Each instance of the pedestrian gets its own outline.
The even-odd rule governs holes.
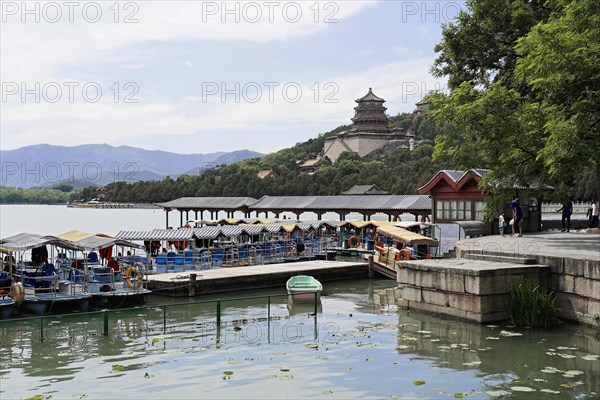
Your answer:
[[[506,225],[506,221],[504,217],[504,213],[502,212],[500,212],[498,224],[499,230],[499,232],[502,237],[504,237],[505,229]]]
[[[592,228],[592,223],[593,219],[592,216],[593,206],[593,202],[591,201],[588,203],[588,207],[586,212],[586,216],[588,219],[588,228]]]
[[[563,202],[561,208],[556,212],[562,212],[561,225],[561,232],[569,232],[571,224],[571,217],[573,209],[573,204],[568,195]],[[565,220],[566,222],[566,230],[565,227]]]
[[[592,204],[592,228],[598,228],[599,226],[599,222],[600,208],[599,204],[598,199],[594,199],[593,203]]]
[[[512,236],[522,237],[522,220],[523,216],[522,209],[519,203],[519,199],[517,198],[511,203],[511,207],[513,214],[513,218],[514,220],[512,230]],[[519,233],[516,233],[517,229]]]

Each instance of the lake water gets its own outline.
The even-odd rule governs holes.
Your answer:
[[[110,317],[109,337],[102,336],[102,316],[73,315],[59,318],[47,318],[44,327],[44,342],[40,341],[41,329],[39,321],[0,323],[0,399],[16,399],[37,396],[41,399],[171,398],[184,399],[209,398],[258,398],[262,399],[301,398],[338,399],[361,398],[394,399],[399,398],[448,399],[462,396],[475,399],[491,398],[502,395],[509,398],[548,399],[597,398],[600,390],[599,332],[595,329],[573,325],[560,325],[548,330],[519,329],[504,325],[482,325],[400,310],[374,303],[373,292],[395,284],[387,279],[326,283],[317,320],[310,315],[312,307],[289,310],[286,297],[272,298],[271,321],[267,322],[266,299],[225,302],[222,294],[222,329],[217,343],[214,303],[167,307],[167,331],[163,333],[163,310],[159,307],[124,310]],[[235,297],[285,293],[281,290],[237,293]]]
[[[123,230],[149,230],[166,227],[165,212],[161,209],[105,209],[83,208],[70,208],[63,205],[0,205],[0,237],[8,237],[23,232],[36,233],[46,235],[57,235],[73,229],[84,231],[114,235]],[[173,210],[169,215],[169,225],[175,228],[180,226],[179,212]],[[307,220],[316,219],[316,214],[310,213],[304,213],[301,218]],[[325,213],[323,219],[338,219],[338,215],[334,213]],[[362,220],[362,216],[358,214],[349,214],[348,219]],[[281,217],[296,219],[295,215],[290,213],[282,213]],[[236,213],[235,218],[244,218],[243,213]],[[218,218],[225,218],[227,214],[222,212]],[[378,219],[388,219],[383,215],[377,215]],[[189,213],[191,220],[195,217],[194,213]],[[409,214],[402,218],[415,218]],[[209,218],[206,212],[204,217]]]

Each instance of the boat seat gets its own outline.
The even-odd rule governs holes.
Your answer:
[[[95,252],[90,252],[88,255],[88,262],[91,263],[97,263],[98,261],[98,254]]]

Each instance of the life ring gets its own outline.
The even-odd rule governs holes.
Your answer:
[[[125,274],[125,279],[128,286],[132,289],[138,289],[142,284],[142,278],[143,276],[140,270],[136,266],[132,266],[127,269],[127,270]],[[137,281],[134,283],[131,279],[135,276],[137,277]]]
[[[383,253],[385,250],[384,244],[381,242],[376,242],[375,245],[375,250],[380,253]]]
[[[405,248],[405,249],[400,250],[396,255],[396,260],[399,261],[409,261],[411,258],[411,254],[409,250]]]
[[[357,248],[360,246],[361,240],[356,236],[352,236],[347,239],[348,246],[351,248]]]
[[[24,300],[25,298],[25,293],[23,284],[20,282],[15,282],[11,287],[12,294],[11,296],[15,301],[20,302]]]

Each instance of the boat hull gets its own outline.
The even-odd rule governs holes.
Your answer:
[[[107,309],[114,309],[123,307],[127,307],[143,305],[146,303],[147,297],[151,292],[148,290],[138,291],[119,291],[92,294],[92,306],[96,308]]]
[[[0,300],[0,319],[6,319],[10,318],[15,303],[12,299],[10,300]]]
[[[383,265],[377,262],[373,262],[373,270],[377,273],[385,277],[396,280],[397,278],[397,272],[396,270],[389,267],[390,266]]]
[[[312,291],[308,292],[304,291],[303,292],[299,291],[288,290],[288,296],[290,301],[294,303],[315,303],[315,294],[316,296],[316,302],[320,302],[321,291]]]
[[[39,315],[51,313],[76,312],[84,312],[88,310],[90,302],[91,296],[87,295],[69,296],[58,293],[52,295],[44,295],[26,296],[19,306],[25,312]]]

